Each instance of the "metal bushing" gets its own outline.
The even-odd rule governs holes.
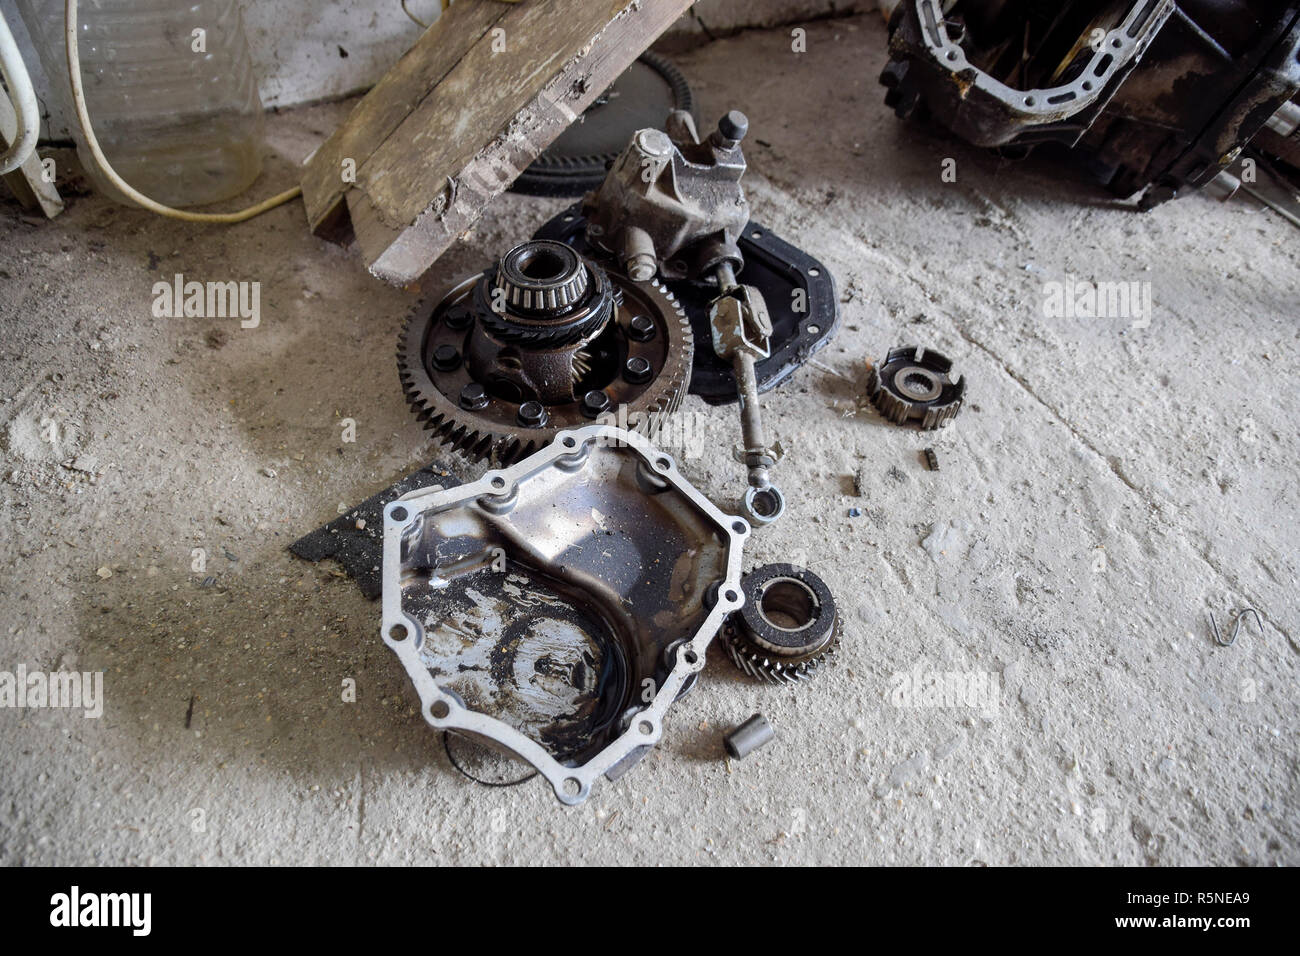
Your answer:
[[[834,599],[825,582],[811,571],[788,564],[770,564],[756,568],[742,578],[741,584],[745,605],[730,616],[723,632],[725,646],[734,664],[749,676],[775,683],[794,683],[808,678],[838,643],[838,617]]]
[[[724,736],[724,746],[728,756],[734,759],[742,759],[775,739],[775,731],[763,715],[756,713]]]

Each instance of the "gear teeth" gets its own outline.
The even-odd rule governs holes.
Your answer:
[[[947,377],[953,363],[940,353],[911,346],[890,349],[885,361],[879,366],[872,365],[869,371],[866,390],[868,398],[886,420],[899,425],[915,420],[921,430],[933,430],[945,426],[957,416],[963,404],[965,385],[964,378],[960,377],[953,382]],[[912,401],[895,393],[886,383],[886,377],[881,373],[880,368],[889,368],[897,363],[916,365],[940,376],[944,387],[939,398],[947,396],[949,401]]]
[[[538,438],[525,437],[463,411],[454,401],[437,390],[423,366],[423,334],[441,302],[442,297],[421,300],[410,311],[400,333],[396,351],[399,378],[408,406],[434,439],[474,460],[491,460],[505,466],[518,461],[546,443]],[[679,302],[658,278],[638,285],[652,289],[664,322],[675,323],[676,341],[669,349],[667,360],[652,384],[628,410],[640,417],[635,430],[647,433],[652,421],[679,409],[689,389],[693,361],[694,335],[688,318]],[[468,291],[471,296],[481,276],[473,279]],[[621,293],[621,287],[615,282],[615,291]]]
[[[757,652],[743,644],[733,625],[725,625],[723,632],[723,644],[729,657],[735,666],[752,679],[761,680],[773,684],[795,684],[809,680],[823,666],[839,645],[839,625],[837,621],[835,632],[830,643],[817,654],[792,664]]]

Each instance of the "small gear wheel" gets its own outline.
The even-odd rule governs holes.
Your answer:
[[[871,368],[867,388],[868,396],[885,418],[897,425],[916,420],[922,430],[932,430],[948,424],[957,414],[961,407],[965,390],[964,377],[951,378],[952,361],[938,352],[914,346],[905,346],[891,349],[884,362]]]
[[[768,564],[755,569],[742,578],[741,586],[745,599],[743,607],[731,615],[723,629],[723,643],[733,663],[748,676],[772,683],[794,683],[809,679],[839,643],[839,624],[835,601],[824,581],[810,571],[788,564]]]
[[[512,464],[551,442],[559,431],[606,419],[633,430],[651,431],[660,417],[676,411],[689,387],[694,345],[690,323],[676,299],[657,281],[639,283],[603,269],[564,243],[534,239],[510,249],[492,269],[459,283],[437,301],[420,303],[410,315],[397,344],[399,374],[408,403],[436,438],[473,458]]]

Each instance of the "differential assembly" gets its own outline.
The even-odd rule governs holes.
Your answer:
[[[513,463],[552,441],[561,430],[586,425],[626,405],[625,419],[631,427],[648,430],[656,417],[676,410],[689,386],[693,347],[692,328],[674,297],[657,281],[637,282],[606,271],[564,243],[535,239],[512,248],[490,269],[455,286],[431,306],[424,302],[414,311],[399,340],[398,365],[404,390],[411,407],[437,438],[472,457]]]
[[[838,620],[835,602],[825,582],[809,570],[786,564],[769,564],[755,569],[742,578],[741,587],[745,602],[743,607],[732,615],[724,629],[724,644],[733,663],[748,676],[774,683],[794,683],[809,678],[838,644]]]

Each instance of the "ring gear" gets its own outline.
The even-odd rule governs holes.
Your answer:
[[[656,420],[678,408],[689,387],[694,345],[690,323],[677,301],[659,281],[637,282],[604,270],[564,243],[535,239],[515,246],[485,273],[460,282],[438,300],[420,302],[409,317],[398,342],[398,370],[407,400],[419,419],[442,442],[474,458],[512,464],[551,442],[561,430],[584,426],[603,416],[617,417],[619,426],[647,433],[655,427]]]
[[[840,626],[834,599],[824,581],[809,570],[786,564],[770,564],[756,568],[742,578],[741,586],[745,601],[741,609],[730,616],[723,630],[723,643],[733,663],[748,676],[772,683],[796,683],[810,678],[838,645]]]
[[[669,112],[679,109],[691,113],[694,109],[693,95],[685,76],[667,59],[648,51],[643,53],[597,98],[595,102],[519,175],[509,188],[514,191],[533,195],[578,197],[600,186],[610,166],[637,130],[660,123]]]
[[[870,369],[867,391],[871,401],[886,419],[898,425],[914,419],[922,430],[937,429],[954,419],[962,405],[965,388],[965,377],[951,378],[952,361],[938,352],[914,346],[892,348],[883,363]]]

